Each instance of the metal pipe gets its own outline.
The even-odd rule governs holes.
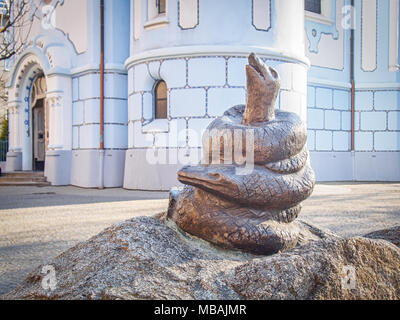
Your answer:
[[[99,175],[98,188],[103,190],[104,186],[104,0],[100,0],[100,139],[99,162]]]
[[[354,64],[354,27],[356,22],[354,18],[354,0],[351,0],[351,17],[350,40],[350,71],[351,93],[351,151],[354,151],[355,147],[355,91],[355,87]]]
[[[100,0],[100,150],[104,150],[104,0]]]

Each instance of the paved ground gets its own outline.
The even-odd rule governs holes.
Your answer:
[[[86,240],[112,224],[139,215],[151,215],[166,210],[169,193],[132,191],[117,189],[94,190],[71,187],[0,187],[0,294],[8,292],[27,276],[32,269],[64,251],[78,242]],[[343,236],[360,235],[372,231],[400,224],[400,183],[385,184],[365,183],[331,183],[317,185],[311,198],[304,202],[301,219],[325,227]]]

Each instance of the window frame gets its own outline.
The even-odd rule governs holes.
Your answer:
[[[330,25],[334,24],[334,20],[332,20],[331,13],[331,0],[321,0],[321,12],[320,14],[310,11],[304,10],[305,12],[305,18],[308,20],[323,24]],[[333,0],[333,1],[337,1],[335,0]]]
[[[320,12],[317,12],[309,10],[306,9],[307,0],[304,0],[305,4],[305,10],[309,12],[312,12],[316,14],[322,14],[322,0],[318,0],[319,2],[319,6]]]
[[[166,14],[166,10],[167,0],[156,0],[156,4],[158,15]],[[163,10],[165,11],[160,11],[161,3],[161,1],[164,1],[164,6]]]
[[[150,30],[157,29],[165,27],[169,24],[168,15],[168,0],[165,0],[165,12],[161,13],[159,11],[159,5],[158,7],[159,0],[148,0],[147,3],[147,21],[144,25],[144,29],[146,30]]]
[[[161,80],[157,81],[154,87],[154,119],[157,120],[164,119],[168,119],[168,87],[165,81],[164,80]],[[165,117],[161,117],[158,113],[160,113],[161,112],[157,112],[159,108],[158,107],[158,102],[161,101],[165,101]],[[165,98],[159,98],[158,95],[159,95],[158,90],[161,84],[164,84],[165,86]]]

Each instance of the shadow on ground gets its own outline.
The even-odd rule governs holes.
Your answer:
[[[67,205],[125,201],[136,200],[163,199],[168,199],[169,192],[151,191],[139,191],[127,190],[119,188],[101,189],[87,189],[69,186],[63,187],[34,187],[30,186],[20,187],[8,187],[0,186],[0,210],[8,209],[27,208],[54,206],[62,206]]]

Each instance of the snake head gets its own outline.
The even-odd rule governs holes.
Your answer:
[[[280,79],[276,70],[271,67],[266,65],[262,60],[253,53],[251,53],[248,58],[249,63],[246,67],[247,87],[247,101],[245,111],[243,118],[243,124],[247,125],[253,123],[270,121],[275,118],[274,108],[276,100],[280,87]]]
[[[234,167],[212,166],[186,166],[181,169],[178,173],[178,180],[182,183],[194,186],[209,192],[218,194],[227,198],[233,197],[237,195],[238,189],[237,182],[233,179]]]

